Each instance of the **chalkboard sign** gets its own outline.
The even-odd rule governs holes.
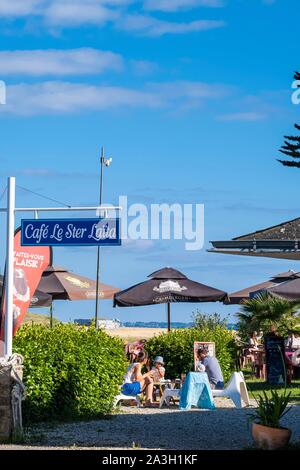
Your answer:
[[[285,355],[284,346],[284,340],[282,337],[270,336],[265,338],[266,365],[267,378],[267,382],[272,385],[278,385],[284,383],[285,379],[285,372],[284,359]]]

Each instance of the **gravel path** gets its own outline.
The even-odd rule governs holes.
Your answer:
[[[33,432],[34,446],[0,446],[0,449],[33,448],[88,448],[107,449],[116,448],[120,449],[138,447],[150,449],[192,449],[196,450],[209,449],[242,449],[252,445],[251,435],[247,417],[250,411],[249,409],[237,409],[232,406],[230,401],[225,399],[217,399],[217,409],[212,411],[195,409],[188,411],[180,411],[177,407],[158,409],[127,407],[122,407],[119,413],[109,419],[85,422],[61,424],[42,424],[36,427]],[[284,424],[289,426],[293,430],[292,441],[300,440],[300,405],[295,405],[283,420]]]

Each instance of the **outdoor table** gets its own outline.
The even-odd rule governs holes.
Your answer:
[[[179,406],[181,410],[189,410],[193,406],[200,408],[209,409],[215,409],[215,406],[208,378],[207,373],[203,372],[190,372],[187,376],[181,390]]]
[[[160,398],[162,396],[165,389],[166,388],[173,388],[173,385],[171,380],[167,379],[162,379],[162,380],[158,382],[154,382],[154,400],[156,397],[156,390],[160,390],[159,391]]]

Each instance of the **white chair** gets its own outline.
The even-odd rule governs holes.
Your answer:
[[[181,390],[180,389],[176,389],[166,388],[165,389],[162,396],[160,401],[159,408],[163,408],[162,407],[165,402],[168,407],[170,404],[170,402],[171,398],[174,402],[175,398],[180,398],[180,394]]]
[[[141,402],[139,397],[137,396],[133,396],[125,395],[121,393],[115,398],[114,403],[114,407],[116,407],[120,401],[131,401],[135,400],[137,404],[137,407],[139,407],[141,406]]]
[[[212,390],[213,397],[225,397],[230,398],[233,402],[236,408],[242,408],[242,400],[246,406],[249,406],[250,404],[246,383],[242,372],[234,372],[227,385],[225,389],[221,390]]]

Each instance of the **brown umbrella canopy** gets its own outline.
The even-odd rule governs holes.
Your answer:
[[[140,306],[167,303],[169,307],[171,302],[208,302],[223,301],[227,296],[226,292],[208,286],[188,279],[184,274],[172,268],[164,268],[149,275],[150,280],[140,283],[118,293],[114,295],[114,306],[126,307],[133,306]],[[170,310],[168,310],[168,330],[170,327]]]
[[[297,279],[290,280],[275,286],[267,290],[268,293],[277,297],[281,297],[288,300],[297,302],[300,301],[300,278],[295,278]]]
[[[96,282],[90,279],[71,272],[63,268],[55,266],[49,266],[44,272],[38,286],[38,290],[50,294],[54,300],[92,300],[96,298]],[[120,290],[112,286],[101,283],[99,285],[99,298],[106,299],[112,299],[115,293]]]
[[[228,304],[239,304],[246,300],[247,300],[254,296],[260,291],[268,289],[276,286],[279,284],[293,279],[300,278],[300,274],[292,270],[282,273],[280,273],[274,276],[267,281],[257,284],[229,294],[228,299],[223,303]]]

